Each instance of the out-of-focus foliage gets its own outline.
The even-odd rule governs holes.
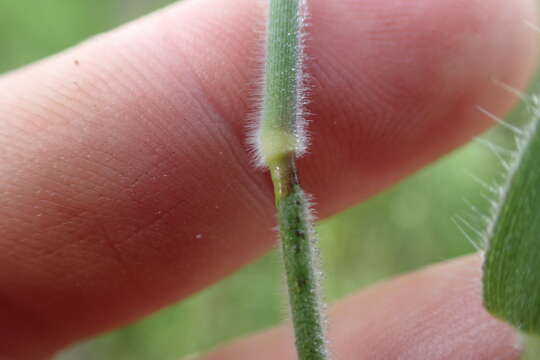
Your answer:
[[[461,215],[474,223],[474,218],[466,201],[476,205],[481,211],[487,208],[482,187],[468,176],[469,172],[488,181],[496,180],[502,172],[495,157],[478,144],[470,144],[390,190],[320,225],[323,264],[326,274],[325,289],[329,300],[333,301],[376,281],[433,262],[457,256],[474,250],[451,220],[454,215]],[[284,318],[283,289],[280,264],[276,255],[272,253],[204,292],[128,327],[80,345],[58,357],[62,359],[92,360],[113,359],[118,360],[175,359],[183,355],[204,351],[222,342],[247,333],[274,325]],[[26,0],[9,1],[3,0],[0,4],[0,71],[7,71],[74,45],[83,39],[167,4],[171,0],[50,0],[46,1]],[[511,147],[510,136],[497,128],[487,136],[500,144]],[[515,111],[514,120],[521,121],[525,118],[525,111]]]

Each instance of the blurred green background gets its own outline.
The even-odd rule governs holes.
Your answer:
[[[325,221],[319,227],[324,268],[326,275],[324,287],[330,303],[378,280],[428,264],[475,251],[451,219],[456,216],[463,216],[480,229],[481,224],[470,209],[470,203],[485,213],[488,205],[484,198],[485,190],[469,176],[469,172],[489,182],[500,180],[502,172],[496,157],[478,143],[472,143],[382,194],[340,215]],[[274,252],[202,293],[127,327],[78,345],[58,356],[58,359],[113,359],[118,360],[177,359],[185,355],[204,351],[238,336],[273,326],[284,319],[284,294],[279,260]],[[0,4],[0,72],[10,70],[71,46],[92,35],[106,30],[172,2],[171,0],[42,0],[2,0]],[[483,137],[509,148],[513,145],[511,135],[503,130],[495,129]],[[511,121],[522,122],[530,116],[522,105],[513,113]]]

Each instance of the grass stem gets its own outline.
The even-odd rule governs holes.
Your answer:
[[[270,0],[266,45],[266,52],[263,105],[256,141],[260,158],[270,171],[274,186],[275,200],[280,228],[280,235],[292,317],[295,332],[297,353],[300,360],[326,360],[327,355],[318,279],[316,241],[306,196],[300,185],[295,159],[302,153],[306,142],[302,127],[304,119],[302,113],[303,104],[302,43],[302,28],[304,5],[300,0]]]

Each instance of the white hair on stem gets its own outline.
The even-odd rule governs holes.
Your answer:
[[[295,67],[296,77],[296,85],[293,134],[295,140],[294,153],[297,159],[307,153],[310,142],[310,138],[308,130],[308,119],[309,113],[306,108],[309,102],[309,76],[306,71],[306,61],[307,57],[305,49],[307,32],[306,29],[309,25],[309,18],[308,5],[306,0],[299,0],[298,23],[298,28],[297,59]],[[248,115],[248,124],[247,128],[248,132],[247,141],[253,161],[253,166],[263,168],[268,166],[268,156],[263,149],[263,136],[264,88],[267,81],[265,71],[260,71],[262,77],[257,80],[257,90],[251,98],[251,103],[255,104],[255,110]],[[265,68],[266,49],[262,49],[262,53],[258,57],[260,60],[258,66],[263,69]],[[264,4],[266,13],[268,13],[268,7],[269,1],[263,1],[259,0],[258,2]],[[263,33],[261,37],[266,39],[261,43],[266,43],[268,40]]]

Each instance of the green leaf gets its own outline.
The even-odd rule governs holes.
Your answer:
[[[527,336],[540,334],[540,133],[537,129],[537,120],[520,136],[517,151],[512,162],[506,185],[502,189],[494,219],[487,231],[487,248],[483,270],[483,287],[484,303],[487,310],[495,316],[509,323]],[[540,356],[540,352],[535,352],[536,356]]]

